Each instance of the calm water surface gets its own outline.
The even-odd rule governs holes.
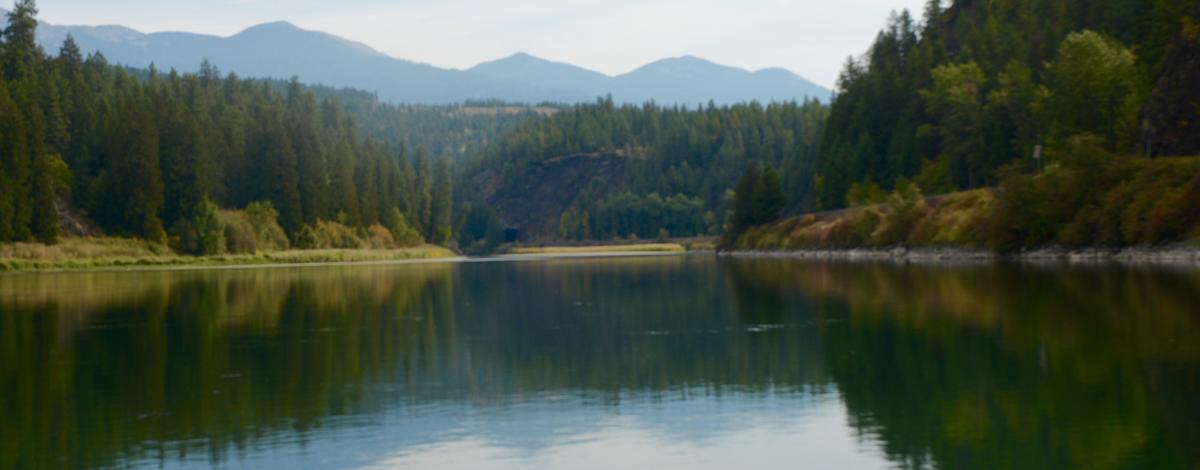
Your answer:
[[[701,256],[273,269],[0,276],[0,468],[461,468],[465,469],[558,468],[1200,468],[1200,269],[986,265],[944,266],[717,259]]]

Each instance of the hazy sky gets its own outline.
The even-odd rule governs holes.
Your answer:
[[[925,0],[406,0],[40,0],[41,20],[56,24],[121,24],[144,32],[187,31],[227,36],[258,23],[285,19],[307,29],[321,30],[362,42],[390,55],[444,67],[462,68],[522,51],[552,60],[568,62],[610,74],[623,73],[660,58],[692,54],[721,63],[747,68],[784,67],[826,86],[832,86],[847,56],[864,52],[890,13],[907,7],[918,16]]]

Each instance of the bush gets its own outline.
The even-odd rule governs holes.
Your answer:
[[[281,251],[289,249],[290,244],[284,231],[277,221],[277,213],[270,202],[257,202],[249,205],[242,211],[224,210],[216,212],[216,219],[223,227],[224,244],[228,252],[235,253],[247,253]]]
[[[386,227],[393,238],[395,246],[400,247],[413,247],[423,245],[424,241],[420,234],[408,224],[405,218],[398,208],[393,207],[387,215],[385,222]]]
[[[350,249],[355,249],[364,248],[367,243],[355,233],[354,229],[342,223],[330,221],[318,220],[315,226],[319,248]]]
[[[245,217],[250,223],[254,230],[256,240],[261,250],[268,251],[284,250],[288,249],[290,244],[287,235],[278,222],[278,214],[270,201],[262,201],[249,204],[244,211]]]
[[[319,242],[316,231],[311,225],[305,224],[297,231],[295,237],[296,239],[295,246],[300,249],[318,249]]]
[[[916,184],[904,183],[897,188],[888,198],[890,206],[890,211],[883,215],[878,228],[872,235],[873,244],[877,246],[892,246],[908,244],[915,227],[926,214],[926,207],[924,197],[920,189]]]
[[[221,221],[224,227],[224,236],[226,243],[226,251],[230,253],[253,253],[258,251],[258,243],[254,228],[241,212],[235,211],[223,210],[218,213],[218,217]]]
[[[193,224],[197,235],[200,248],[204,254],[214,255],[223,253],[225,249],[224,227],[218,216],[218,207],[209,198],[204,198],[197,206],[193,220]]]
[[[392,234],[388,229],[378,224],[374,224],[367,229],[368,236],[367,243],[371,249],[389,249],[394,248],[396,244]]]
[[[226,250],[225,233],[225,225],[220,219],[217,206],[210,200],[205,198],[195,208],[192,220],[182,219],[177,220],[171,227],[169,232],[171,244],[176,250],[186,254],[199,255],[213,255],[222,253]]]
[[[181,253],[197,255],[202,254],[202,250],[198,234],[192,222],[182,218],[177,220],[173,223],[168,231],[170,246],[177,251]]]

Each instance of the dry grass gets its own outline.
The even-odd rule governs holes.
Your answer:
[[[197,266],[252,265],[361,262],[449,258],[457,255],[445,248],[429,245],[410,248],[380,250],[368,249],[339,249],[293,250],[247,254],[236,254],[195,257],[177,254],[165,246],[131,239],[109,238],[88,238],[84,239],[65,239],[59,244],[50,246],[32,243],[20,243],[0,245],[0,271],[24,271],[77,270],[103,268]]]
[[[744,250],[774,250],[835,249],[879,247],[902,245],[914,247],[977,247],[983,245],[985,236],[982,232],[995,205],[995,196],[989,190],[974,190],[947,195],[930,204],[919,204],[902,213],[886,205],[870,206],[848,210],[832,215],[805,215],[750,229],[737,240],[734,248]]]

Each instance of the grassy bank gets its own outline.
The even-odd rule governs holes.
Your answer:
[[[556,254],[618,253],[681,253],[689,251],[683,245],[672,243],[655,243],[650,244],[608,245],[586,246],[558,246],[536,247],[513,247],[503,250],[502,254],[531,255]]]
[[[178,254],[166,246],[137,240],[116,238],[90,238],[86,239],[66,239],[56,245],[25,243],[0,245],[0,271],[33,271],[144,267],[258,265],[362,262],[449,258],[457,255],[446,248],[429,245],[409,248],[389,249],[334,249],[290,250],[254,253],[205,256],[190,256]]]
[[[915,186],[893,193],[886,203],[832,212],[800,216],[749,229],[732,240],[728,248],[737,251],[824,250],[901,247],[916,248],[956,248],[1008,253],[1047,249],[1152,249],[1195,245],[1200,236],[1200,158],[1167,158],[1161,159],[1113,158],[1106,160],[1082,160],[1052,167],[1041,174],[1012,174],[1004,177],[999,187],[962,192],[931,198],[923,197]]]

